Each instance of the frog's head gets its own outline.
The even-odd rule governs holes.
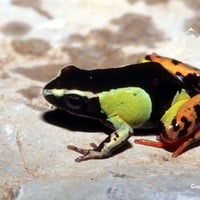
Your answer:
[[[92,82],[92,75],[90,75],[90,71],[83,70],[76,67],[72,65],[68,66],[67,66],[61,69],[58,74],[53,80],[49,81],[45,87],[44,86],[44,90],[48,89],[67,89],[69,90],[74,89],[83,90],[83,91],[87,90],[91,90]]]
[[[127,82],[125,78],[123,79],[122,80],[121,74],[125,72],[126,75],[130,73],[125,70],[133,68],[130,66],[125,69],[121,68],[115,69],[116,70],[110,69],[101,69],[89,70],[81,69],[75,66],[71,65],[70,66],[66,66],[60,70],[59,74],[45,86],[44,90],[49,89],[63,89],[72,90],[89,91],[94,93],[101,92],[107,90],[111,88],[117,88],[120,84],[120,86],[124,84],[124,79]]]
[[[63,68],[57,77],[51,81],[45,86],[43,90],[43,94],[46,100],[53,105],[58,108],[79,116],[83,116],[93,118],[102,118],[103,114],[99,111],[101,110],[98,95],[89,87],[92,87],[92,77],[87,73],[83,70],[77,68],[73,66],[69,66],[64,68]]]

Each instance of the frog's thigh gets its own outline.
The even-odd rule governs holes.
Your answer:
[[[180,145],[172,155],[173,157],[177,157],[178,156],[186,150],[190,145],[194,144],[199,141],[200,141],[200,129],[198,129],[194,134],[194,136],[193,137],[189,137],[184,143]]]

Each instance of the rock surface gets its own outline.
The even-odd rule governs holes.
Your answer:
[[[61,114],[61,122],[53,123],[48,123],[49,119],[59,115],[54,112],[49,104],[42,98],[41,91],[46,82],[55,76],[63,65],[72,63],[82,68],[103,68],[136,62],[138,58],[150,52],[155,52],[180,59],[200,67],[199,58],[199,38],[193,36],[197,33],[188,34],[188,30],[192,28],[198,33],[200,32],[199,19],[199,11],[200,1],[158,0],[148,0],[144,1],[134,0],[119,0],[114,3],[110,0],[94,1],[84,0],[68,1],[62,0],[58,1],[30,0],[0,0],[0,9],[0,126],[0,199],[12,200],[67,199],[75,200],[84,199],[108,200],[149,199],[199,199],[200,186],[199,161],[200,148],[198,147],[192,149],[175,159],[171,157],[171,153],[163,149],[159,149],[133,144],[135,137],[130,138],[132,147],[108,159],[100,160],[93,160],[76,164],[73,159],[79,155],[66,149],[68,143],[87,148],[90,142],[100,143],[106,136],[101,130],[102,126],[95,122],[90,132],[86,131],[89,123],[86,119],[82,122],[75,118]],[[156,136],[143,136],[154,140]],[[48,109],[52,111],[47,114]]]

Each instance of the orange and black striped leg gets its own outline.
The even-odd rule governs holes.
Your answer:
[[[194,134],[192,137],[190,137],[186,140],[174,151],[172,155],[173,157],[177,157],[178,156],[186,150],[189,146],[198,142],[199,140],[200,142],[200,127]]]
[[[156,141],[145,139],[137,139],[134,141],[137,145],[138,144],[149,146],[160,148],[165,148],[171,145],[172,144],[167,143],[163,141],[159,141],[160,139],[159,135],[158,137],[158,141]]]

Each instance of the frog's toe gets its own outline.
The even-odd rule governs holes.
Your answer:
[[[91,143],[89,144],[93,149],[97,149],[98,147],[95,143]]]
[[[67,147],[68,149],[79,153],[84,155],[84,156],[88,154],[89,152],[89,150],[80,148],[77,147],[72,145],[68,145]]]
[[[66,147],[70,150],[72,150],[81,154],[83,155],[75,159],[75,162],[80,162],[92,159],[99,159],[108,157],[110,154],[110,152],[104,151],[100,151],[97,149],[97,145],[95,143],[91,143],[90,146],[94,149],[85,149],[79,148],[75,146],[69,145]]]
[[[85,161],[91,159],[93,159],[86,155],[83,156],[80,156],[75,159],[75,162],[80,162]]]
[[[95,159],[96,157],[96,153],[93,152],[96,152],[97,145],[95,143],[91,143],[90,146],[94,149],[85,149],[79,148],[75,146],[71,145],[69,145],[66,147],[70,150],[72,150],[78,153],[82,154],[82,156],[80,156],[74,160],[76,161],[74,162],[80,162],[92,159]],[[98,152],[97,154],[99,154]]]

